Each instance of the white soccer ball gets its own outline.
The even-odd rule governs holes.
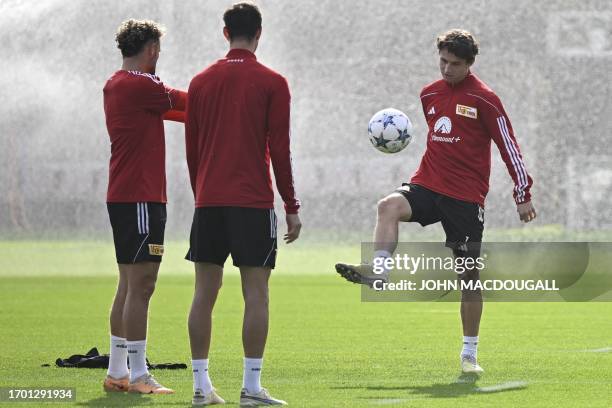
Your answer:
[[[378,112],[369,120],[368,131],[370,141],[375,148],[384,153],[396,153],[404,149],[409,144],[412,139],[412,124],[408,117],[402,112],[396,109],[391,108],[387,108]]]

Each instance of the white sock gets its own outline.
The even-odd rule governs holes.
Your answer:
[[[116,379],[125,378],[129,373],[127,362],[127,349],[126,340],[127,339],[111,335],[110,338],[110,349],[109,366],[107,372],[108,375]]]
[[[464,336],[463,339],[463,347],[461,352],[461,356],[467,356],[465,355],[472,357],[476,360],[477,356],[478,336],[471,337],[469,336]]]
[[[194,388],[194,394],[199,388],[205,395],[211,392],[213,387],[209,376],[208,367],[208,359],[200,359],[192,360]]]
[[[381,270],[377,268],[382,268],[382,270],[381,274],[387,274],[389,271],[389,267],[388,269],[385,265],[385,261],[387,258],[391,258],[392,254],[388,251],[384,250],[376,250],[374,253],[373,264],[375,267],[374,273]]]
[[[263,358],[248,358],[244,357],[244,363],[243,388],[247,389],[248,393],[254,394],[259,393],[262,389],[260,380]]]
[[[126,341],[129,361],[130,371],[130,382],[132,382],[143,375],[147,374],[148,372],[146,364],[146,340],[141,340],[139,341]]]

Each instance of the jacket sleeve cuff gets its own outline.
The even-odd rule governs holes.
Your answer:
[[[529,192],[525,192],[523,198],[519,198],[516,194],[514,198],[517,205],[529,202],[531,200],[531,196]]]
[[[298,214],[299,206],[300,205],[289,205],[285,204],[285,210],[286,214]]]

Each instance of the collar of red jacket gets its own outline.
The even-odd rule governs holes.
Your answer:
[[[452,85],[445,81],[446,86],[455,90],[460,89],[464,86],[470,83],[474,77],[473,73],[470,70],[464,79],[458,83]]]
[[[234,48],[236,49],[229,49],[231,50],[227,53],[226,58],[231,59],[245,58],[249,58],[256,59],[256,58],[255,54],[248,50],[239,48]]]

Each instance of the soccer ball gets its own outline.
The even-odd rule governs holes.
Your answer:
[[[378,112],[369,120],[368,131],[370,141],[375,148],[384,153],[396,153],[404,149],[410,142],[412,138],[412,124],[408,117],[402,112],[396,109],[391,108],[387,108]]]

